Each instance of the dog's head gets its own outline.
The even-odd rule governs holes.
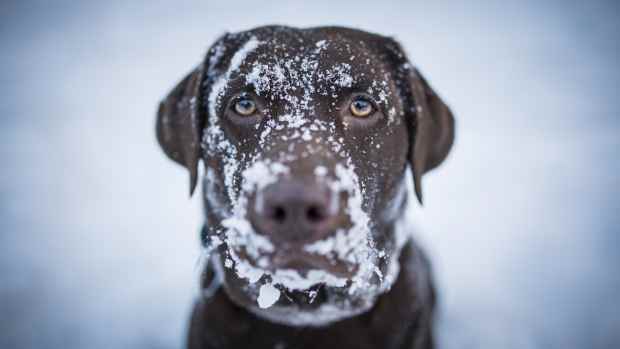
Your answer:
[[[166,154],[189,170],[191,193],[196,186],[200,159],[205,165],[204,192],[208,229],[202,238],[206,247],[214,249],[213,260],[230,299],[260,316],[279,322],[295,325],[319,325],[357,314],[370,308],[378,296],[390,288],[398,273],[398,255],[408,237],[398,223],[406,202],[406,168],[411,166],[416,196],[422,201],[422,175],[441,163],[451,148],[454,131],[452,113],[407,59],[399,45],[390,38],[355,30],[332,27],[305,29],[282,27],[263,27],[241,33],[224,35],[209,50],[202,64],[181,81],[160,105],[157,122],[158,140]]]

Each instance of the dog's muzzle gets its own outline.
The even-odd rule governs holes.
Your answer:
[[[328,186],[320,183],[306,183],[300,180],[284,179],[270,185],[255,194],[249,205],[249,216],[251,223],[259,233],[266,235],[276,244],[285,247],[314,242],[325,238],[338,227],[338,223],[343,221],[345,217],[340,207],[339,198]]]
[[[319,269],[327,269],[337,274],[344,274],[346,270],[340,270],[322,256],[318,256],[305,250],[304,247],[334,236],[339,229],[347,229],[350,225],[345,209],[347,197],[346,192],[336,192],[326,184],[312,180],[307,180],[284,178],[254,193],[249,202],[248,215],[251,224],[256,232],[266,237],[273,243],[275,248],[271,259],[273,268],[284,268],[300,270]]]

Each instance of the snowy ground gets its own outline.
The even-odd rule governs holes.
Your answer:
[[[456,112],[459,136],[449,162],[425,180],[426,207],[414,211],[422,241],[431,253],[441,294],[440,341],[444,348],[611,348],[620,345],[620,313],[617,297],[620,292],[620,237],[619,123],[618,108],[620,45],[620,7],[612,1],[556,1],[543,5],[538,1],[479,3],[432,1],[401,1],[354,2],[317,0],[293,6],[284,1],[199,3],[142,1],[109,1],[90,4],[65,1],[1,3],[0,37],[4,54],[0,55],[0,155],[4,162],[0,177],[0,348],[178,348],[182,343],[189,310],[197,288],[198,228],[201,223],[198,200],[187,200],[187,173],[163,157],[154,140],[154,114],[158,101],[184,73],[200,60],[207,47],[220,33],[271,23],[305,26],[328,24],[348,25],[397,36],[426,76]]]

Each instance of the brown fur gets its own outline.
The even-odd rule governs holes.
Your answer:
[[[207,190],[224,193],[223,164],[219,155],[210,155],[200,146],[209,115],[208,94],[218,73],[225,70],[233,54],[253,35],[268,43],[271,37],[287,44],[284,50],[301,50],[309,42],[325,39],[335,44],[327,48],[327,55],[321,64],[334,64],[350,57],[353,72],[357,76],[379,76],[377,71],[385,72],[378,78],[386,81],[392,97],[388,104],[396,111],[398,123],[387,123],[387,110],[379,110],[378,121],[362,123],[350,129],[336,129],[336,133],[344,139],[344,147],[348,149],[358,174],[369,193],[363,198],[371,219],[378,243],[389,251],[394,232],[394,219],[384,220],[382,215],[398,191],[407,166],[412,169],[416,195],[422,201],[422,175],[440,164],[449,153],[454,137],[454,120],[451,112],[416,69],[411,66],[400,46],[393,39],[356,30],[334,27],[299,29],[273,26],[259,28],[237,34],[227,34],[218,41],[225,47],[223,54],[212,48],[202,64],[183,79],[160,105],[157,124],[157,137],[164,151],[170,158],[187,168],[190,174],[190,192],[194,191],[198,178],[198,165],[200,161],[215,172],[216,180]],[[213,295],[199,299],[192,316],[188,345],[190,349],[262,348],[433,348],[432,315],[435,300],[429,264],[412,239],[402,251],[399,261],[402,270],[391,289],[379,297],[373,307],[365,313],[321,327],[293,327],[273,323],[258,317],[247,310],[254,302],[243,290],[247,283],[228,271],[223,275],[224,283]],[[260,147],[257,135],[261,130],[221,118],[223,132],[237,145],[242,153],[260,152],[265,159],[274,156],[275,149]],[[341,158],[336,154],[311,156],[295,166],[294,176],[304,177],[314,164],[329,164],[330,170]],[[207,227],[203,232],[203,242],[207,244],[221,222],[212,203],[205,199]],[[320,117],[332,119],[342,118],[343,108],[327,109],[325,105],[335,105],[328,98],[319,96],[314,102],[322,111]],[[266,110],[280,110],[279,102],[272,99],[263,106]],[[213,270],[206,267],[205,286],[213,279]],[[272,146],[280,152],[287,147],[286,140]],[[382,144],[381,148],[369,147],[379,137]],[[343,47],[355,53],[344,56]],[[398,208],[401,216],[405,207],[404,203]],[[240,70],[246,71],[250,67],[242,66]],[[364,64],[360,57],[368,57]]]

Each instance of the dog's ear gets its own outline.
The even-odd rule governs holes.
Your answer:
[[[440,165],[447,156],[452,146],[454,140],[455,124],[453,115],[450,109],[430,86],[426,80],[414,67],[410,73],[411,90],[414,97],[415,111],[410,117],[416,119],[409,122],[415,132],[411,141],[413,147],[410,151],[410,160],[412,165],[416,196],[421,204],[423,199],[421,182],[423,174]]]
[[[400,91],[403,102],[403,110],[409,126],[410,142],[409,157],[413,172],[415,190],[419,203],[423,202],[422,185],[422,176],[439,165],[447,157],[454,140],[454,118],[452,112],[432,88],[418,70],[411,65],[400,45],[394,39],[386,38],[386,46],[390,60],[394,66],[396,84]]]
[[[156,128],[157,139],[163,150],[169,158],[182,165],[189,171],[190,179],[190,196],[192,195],[197,184],[198,170],[198,165],[200,158],[200,149],[201,127],[203,116],[200,111],[201,83],[203,79],[204,68],[202,64],[190,73],[180,82],[176,86],[160,104],[157,115]]]

